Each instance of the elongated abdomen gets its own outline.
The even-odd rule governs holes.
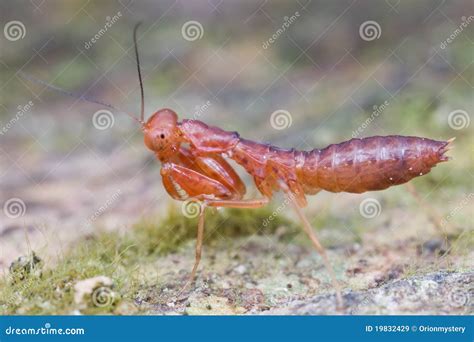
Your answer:
[[[301,182],[308,193],[317,189],[322,189],[333,192],[346,192],[359,193],[367,191],[380,190],[407,182],[413,178],[428,173],[437,163],[449,160],[444,154],[450,141],[437,141],[425,138],[397,136],[376,136],[362,139],[354,139],[338,144],[330,145],[324,149],[306,152],[303,165],[298,174]]]

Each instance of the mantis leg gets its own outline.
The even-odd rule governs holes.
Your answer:
[[[246,188],[243,182],[235,171],[222,156],[218,155],[199,156],[193,155],[191,157],[195,164],[204,174],[213,179],[216,180],[224,185],[234,193],[238,198],[242,198],[246,192]]]
[[[256,208],[261,207],[269,203],[269,198],[262,198],[264,199],[246,200],[208,200],[204,201],[201,207],[201,211],[199,217],[196,246],[195,257],[195,262],[190,276],[188,280],[179,293],[178,297],[183,293],[192,282],[194,280],[201,257],[202,248],[204,233],[204,226],[205,210],[207,206],[219,207],[238,208]]]
[[[195,258],[195,262],[189,278],[179,293],[178,297],[187,289],[194,279],[201,259],[204,234],[204,228],[205,210],[207,206],[218,207],[245,208],[257,208],[268,204],[269,199],[267,198],[252,200],[242,200],[241,197],[245,192],[245,188],[238,177],[233,175],[228,169],[230,167],[217,158],[213,159],[214,163],[208,159],[198,158],[191,159],[191,156],[184,156],[189,158],[189,165],[181,165],[173,163],[168,163],[164,165],[161,171],[165,188],[172,197],[179,200],[194,199],[198,201],[202,201],[198,225]],[[191,169],[193,161],[200,166],[196,169]],[[221,177],[227,176],[225,182]],[[206,172],[204,174],[198,171]]]
[[[296,201],[293,195],[287,193],[287,197],[292,204],[296,212],[303,224],[303,228],[306,233],[309,237],[313,245],[318,252],[321,256],[324,264],[330,276],[333,286],[336,291],[336,296],[337,304],[338,308],[343,308],[343,300],[341,292],[341,288],[339,283],[336,278],[334,270],[330,262],[325,249],[319,241],[311,225],[306,216],[303,212],[301,208]]]
[[[243,200],[208,200],[207,203],[209,206],[216,207],[239,208],[259,208],[264,206],[268,204],[269,203],[269,199],[265,197],[261,199]]]
[[[221,207],[248,208],[255,208],[263,206],[267,204],[269,200],[266,198],[259,200],[240,200],[241,196],[245,189],[239,186],[238,179],[233,178],[233,183],[225,183],[218,179],[211,177],[214,174],[211,165],[219,169],[219,165],[223,167],[221,175],[227,174],[224,168],[225,164],[219,164],[219,160],[215,159],[216,163],[205,164],[206,160],[202,160],[198,160],[201,164],[200,170],[205,169],[210,175],[203,174],[186,166],[172,163],[168,163],[164,165],[161,171],[165,188],[173,198],[181,200],[193,199],[197,201],[202,201],[198,225],[196,246],[195,261],[190,277],[179,293],[179,296],[185,291],[195,278],[201,257],[204,234],[204,226],[205,210],[206,206]]]
[[[205,203],[201,205],[201,211],[200,211],[198,224],[196,244],[195,255],[195,260],[191,274],[187,281],[183,287],[180,291],[178,297],[183,293],[192,282],[195,278],[198,267],[201,259],[204,234],[204,224],[206,204]]]
[[[180,200],[186,200],[191,199],[204,200],[207,198],[232,198],[235,194],[227,187],[222,183],[216,180],[194,170],[184,166],[172,163],[163,164],[161,171],[160,171],[165,189],[174,198]]]

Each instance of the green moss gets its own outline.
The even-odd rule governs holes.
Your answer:
[[[165,219],[147,219],[138,223],[128,232],[124,234],[113,232],[101,232],[77,242],[71,251],[59,259],[56,264],[37,272],[22,272],[20,277],[13,278],[11,273],[0,280],[0,314],[69,314],[76,309],[74,302],[74,286],[77,281],[101,275],[111,278],[114,283],[114,291],[120,294],[121,302],[133,302],[140,285],[139,277],[133,274],[137,264],[151,263],[160,255],[175,251],[185,242],[196,237],[197,219],[187,219],[178,211],[171,209]],[[282,237],[289,237],[298,232],[297,227],[288,220],[273,213],[271,207],[257,210],[224,210],[216,212],[209,212],[206,216],[206,226],[205,245],[220,239],[253,234],[273,234],[281,226],[287,227]],[[82,313],[95,314],[116,313],[118,302],[114,305],[103,307],[92,307],[81,310]],[[264,223],[271,215],[275,218]]]
[[[205,224],[205,234],[204,243],[207,244],[219,239],[256,234],[272,234],[280,227],[286,227],[284,238],[287,238],[298,232],[297,226],[291,221],[279,215],[270,207],[253,210],[242,210],[238,209],[216,210],[211,209],[206,213]],[[171,209],[165,219],[161,221],[148,218],[138,223],[134,228],[134,232],[133,236],[135,245],[133,249],[137,251],[139,250],[147,255],[156,255],[176,251],[181,244],[191,239],[195,240],[198,220],[197,218],[186,218],[181,212]]]
[[[73,287],[76,281],[93,277],[99,275],[111,276],[118,288],[123,287],[123,280],[127,272],[120,264],[115,262],[117,253],[121,244],[119,237],[106,233],[100,233],[98,237],[80,241],[71,252],[60,259],[54,267],[48,268],[41,273],[29,273],[20,281],[12,282],[10,275],[4,277],[0,282],[0,307],[3,314],[69,314],[74,308],[73,301],[74,291]],[[85,313],[106,313],[111,311],[113,307],[104,307],[102,308],[92,308],[85,311]]]

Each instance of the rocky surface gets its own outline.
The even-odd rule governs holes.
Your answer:
[[[336,314],[340,313],[368,315],[381,314],[398,315],[402,314],[419,315],[450,314],[474,314],[474,304],[473,300],[474,290],[474,272],[461,273],[435,272],[422,276],[415,276],[400,280],[392,281],[377,288],[360,291],[349,291],[344,293],[345,309],[338,311],[334,306],[334,295],[321,295],[289,302],[282,307],[268,310],[263,314],[276,315],[315,315]]]
[[[141,287],[134,301],[141,311],[154,314],[355,314],[473,314],[472,299],[474,274],[470,262],[462,258],[439,257],[436,253],[420,253],[415,243],[408,241],[397,244],[397,250],[382,252],[376,248],[363,248],[357,243],[348,248],[330,249],[329,254],[344,288],[345,309],[341,310],[336,309],[334,291],[319,257],[310,247],[278,241],[273,237],[253,237],[243,240],[239,239],[240,249],[236,249],[235,241],[226,245],[226,250],[214,251],[206,250],[195,287],[179,294],[192,265],[192,247],[186,252],[187,258],[181,253],[161,259],[141,272],[154,275],[155,283]],[[450,268],[459,268],[459,272],[441,271]],[[426,263],[437,264],[428,270]],[[170,271],[173,264],[177,272]]]

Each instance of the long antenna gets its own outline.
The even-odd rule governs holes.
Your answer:
[[[136,37],[138,28],[141,24],[141,22],[140,22],[135,25],[133,33],[133,37],[134,45],[136,60],[138,75],[140,88],[141,96],[141,110],[140,119],[143,123],[144,121],[144,93],[143,82],[141,72],[139,56],[138,50],[137,39]]]
[[[63,89],[48,83],[30,75],[26,74],[21,71],[17,71],[17,75],[24,79],[44,86],[51,90],[70,96],[74,98],[96,104],[103,106],[116,111],[124,113],[131,117],[134,120],[142,125],[144,122],[133,115],[123,110],[118,109],[111,105],[97,100],[84,95],[69,91]]]

